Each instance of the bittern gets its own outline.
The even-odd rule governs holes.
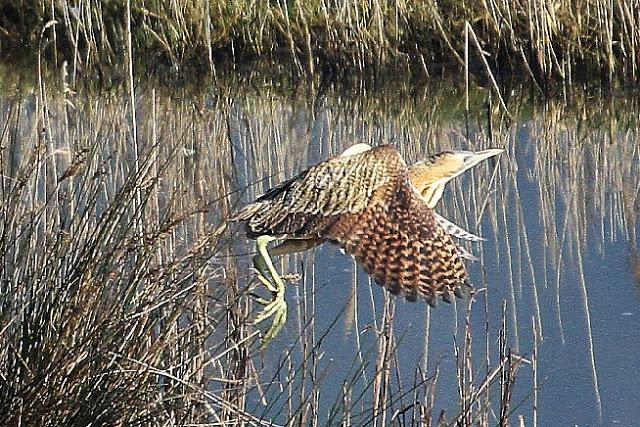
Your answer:
[[[401,155],[394,147],[387,145],[372,148],[365,144],[356,144],[337,156],[322,162],[279,184],[232,216],[230,221],[246,221],[247,236],[256,239],[257,255],[253,258],[258,278],[272,294],[272,301],[258,299],[266,308],[255,318],[255,323],[274,318],[262,341],[264,346],[277,334],[286,321],[287,307],[284,297],[285,285],[272,263],[267,246],[273,240],[284,239],[285,243],[272,251],[280,254],[302,250],[327,241],[338,245],[354,257],[373,278],[393,294],[403,294],[408,301],[415,301],[420,295],[433,307],[440,296],[447,303],[462,295],[461,286],[467,282],[467,274],[461,253],[441,223],[462,230],[435,214],[433,208],[441,197],[447,182],[483,160],[498,154],[504,150],[495,149],[478,152],[445,152],[431,157],[408,168]]]

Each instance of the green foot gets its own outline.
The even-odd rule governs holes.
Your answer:
[[[271,241],[276,239],[270,236],[260,236],[256,241],[256,245],[258,253],[253,259],[255,269],[258,280],[272,293],[272,300],[270,301],[260,298],[256,301],[264,306],[263,310],[256,316],[253,324],[256,325],[270,318],[273,318],[272,324],[261,339],[261,346],[264,348],[275,338],[286,322],[287,316],[287,304],[285,300],[285,284],[275,269],[267,250],[267,244]],[[272,282],[266,277],[271,276]]]

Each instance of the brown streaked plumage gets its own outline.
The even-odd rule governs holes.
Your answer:
[[[441,198],[446,184],[451,180],[482,161],[502,153],[503,149],[488,149],[475,152],[467,151],[446,151],[435,154],[422,161],[409,166],[409,177],[412,184],[425,200],[432,210]],[[316,238],[294,238],[285,240],[269,252],[274,255],[280,255],[308,250],[324,242],[324,239]],[[452,236],[457,238],[476,242],[484,239],[469,232],[435,213],[436,220],[445,231]],[[339,157],[344,157],[362,153],[372,149],[369,145],[361,143],[353,145],[343,152]],[[471,260],[478,259],[461,246],[458,246],[459,252],[463,258]]]
[[[277,186],[235,214],[230,220],[245,221],[249,237],[268,236],[290,239],[314,239],[320,242],[327,240],[339,245],[355,258],[376,281],[395,294],[402,294],[410,301],[422,296],[432,305],[438,296],[450,302],[453,294],[460,295],[459,289],[468,276],[456,245],[438,222],[433,211],[412,183],[409,170],[397,150],[390,146],[371,148],[359,144],[341,155],[315,165],[297,176]]]

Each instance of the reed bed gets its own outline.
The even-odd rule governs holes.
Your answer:
[[[226,286],[232,288],[233,270],[211,260],[220,250],[223,228],[203,229],[205,216],[218,217],[225,211],[220,194],[208,194],[211,205],[201,204],[197,175],[207,169],[194,170],[180,140],[190,129],[188,122],[172,121],[167,132],[165,116],[175,114],[156,104],[155,93],[145,100],[150,114],[138,123],[137,142],[133,135],[127,98],[107,96],[90,100],[69,91],[37,89],[2,98],[1,260],[0,422],[5,425],[41,425],[191,423],[207,418],[240,417],[243,410],[224,394],[209,392],[210,377],[205,372],[226,364],[226,333],[220,331],[230,315]],[[214,159],[225,158],[224,146],[216,145]],[[220,342],[204,345],[212,335]]]
[[[199,0],[187,2],[128,0],[72,3],[67,0],[31,1],[4,4],[0,11],[0,37],[3,51],[29,43],[35,48],[44,50],[56,63],[63,58],[73,64],[73,70],[97,69],[105,75],[111,64],[121,62],[127,43],[127,19],[131,20],[134,50],[154,64],[158,57],[173,66],[199,65],[213,72],[226,62],[241,64],[252,58],[286,58],[294,74],[314,74],[319,71],[376,70],[387,68],[411,70],[414,75],[430,75],[448,64],[465,65],[466,49],[471,49],[472,70],[484,76],[483,55],[500,75],[532,75],[544,88],[544,83],[560,80],[567,85],[593,74],[611,82],[620,79],[629,83],[637,79],[640,60],[640,4],[638,0],[626,1],[591,0],[582,2],[492,0],[480,2],[375,0],[347,2],[331,0],[291,1],[243,1]]]
[[[564,331],[561,305],[573,290],[562,287],[570,266],[578,271],[588,350],[586,356],[594,392],[599,406],[599,344],[592,331],[590,302],[583,262],[586,246],[612,239],[634,242],[640,184],[637,100],[574,95],[570,104],[562,101],[531,102],[528,91],[514,91],[507,103],[512,121],[483,88],[471,88],[469,115],[464,115],[464,91],[448,83],[420,88],[402,83],[382,89],[363,85],[350,92],[331,87],[305,94],[254,75],[220,77],[218,87],[165,90],[149,81],[104,92],[81,91],[68,77],[32,83],[5,80],[0,111],[2,181],[0,347],[0,413],[4,424],[188,424],[201,423],[261,425],[386,425],[390,423],[444,425],[544,424],[537,411],[539,358],[544,356],[544,340]],[[479,292],[473,298],[436,310],[405,304],[372,287],[350,262],[329,253],[293,255],[280,260],[279,270],[300,273],[300,279],[288,289],[290,324],[267,351],[257,348],[258,330],[249,323],[256,309],[247,292],[255,290],[247,254],[252,250],[236,228],[224,226],[230,209],[306,166],[341,151],[355,141],[396,144],[410,162],[444,148],[503,146],[509,151],[499,163],[482,165],[476,172],[451,186],[440,209],[449,218],[492,239],[486,246],[470,248],[481,260],[470,268]],[[523,216],[522,176],[538,185],[539,224]],[[598,223],[599,239],[587,238],[587,227]],[[346,268],[337,276],[327,275],[328,263]]]

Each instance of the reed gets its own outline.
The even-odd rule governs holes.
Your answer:
[[[285,58],[296,74],[313,74],[319,71],[337,71],[393,68],[428,75],[442,69],[443,63],[464,65],[469,57],[472,72],[483,77],[485,58],[499,76],[531,74],[543,88],[548,82],[559,81],[569,85],[593,74],[609,81],[636,81],[640,62],[639,0],[625,1],[593,0],[579,3],[546,1],[526,2],[513,0],[458,3],[454,1],[403,1],[380,0],[346,2],[333,0],[255,1],[197,0],[189,2],[126,0],[74,4],[67,0],[29,1],[6,3],[0,10],[0,36],[4,53],[30,42],[34,48],[44,46],[47,56],[56,62],[65,57],[73,66],[73,70],[97,70],[105,74],[113,62],[122,62],[127,44],[127,17],[131,18],[134,51],[153,65],[159,59],[175,67],[197,65],[212,72],[228,61],[240,64],[251,58]],[[469,28],[474,38],[470,55],[464,51],[469,42]],[[42,31],[46,22],[56,22],[46,32]]]
[[[217,360],[205,350],[205,340],[225,322],[225,310],[210,307],[225,307],[224,289],[217,285],[221,280],[221,267],[210,263],[223,237],[223,226],[205,233],[197,232],[209,207],[182,196],[190,179],[175,167],[184,158],[181,145],[157,135],[163,130],[158,118],[167,115],[154,103],[153,112],[140,130],[141,143],[134,158],[129,107],[125,99],[87,105],[74,92],[45,89],[44,80],[34,96],[3,97],[0,203],[1,304],[0,309],[0,423],[7,425],[136,424],[173,420],[180,423],[208,416],[219,418],[225,409],[237,417],[243,415],[236,402],[208,391],[205,369]],[[185,178],[165,188],[166,176]]]

